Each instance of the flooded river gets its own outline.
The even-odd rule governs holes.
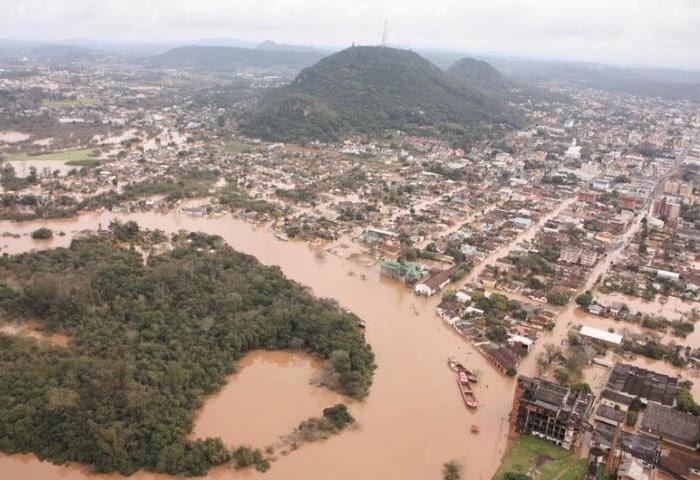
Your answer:
[[[514,380],[500,375],[462,339],[442,324],[433,311],[439,298],[416,298],[410,290],[380,278],[377,269],[369,269],[335,255],[318,255],[317,251],[303,243],[277,241],[268,227],[257,227],[231,217],[213,219],[188,217],[184,215],[147,213],[120,215],[103,212],[63,220],[19,223],[0,222],[0,232],[27,234],[42,226],[66,233],[40,245],[26,236],[1,238],[2,252],[13,253],[52,246],[67,246],[73,234],[85,229],[106,228],[112,219],[134,220],[144,227],[172,232],[183,229],[221,235],[233,248],[257,256],[263,263],[280,266],[287,276],[311,287],[317,296],[334,298],[367,322],[367,338],[376,353],[377,369],[370,396],[363,402],[352,402],[350,408],[360,426],[323,442],[309,444],[277,460],[265,475],[254,472],[236,473],[225,467],[213,470],[210,478],[246,477],[272,479],[317,479],[398,478],[420,480],[439,477],[442,464],[451,459],[460,459],[469,478],[490,478],[499,463],[505,444]],[[263,448],[271,438],[289,433],[289,428],[310,415],[318,415],[328,393],[313,391],[307,384],[313,364],[275,365],[273,361],[252,357],[251,364],[243,364],[237,379],[207,402],[197,418],[194,435],[217,434],[232,442],[245,441]],[[48,480],[73,480],[91,478],[120,478],[89,475],[84,467],[51,465],[26,456],[1,456],[0,477]],[[477,411],[467,411],[459,394],[453,373],[446,366],[447,355],[456,355],[471,368],[483,372],[476,390],[480,403]],[[276,406],[275,420],[261,419],[266,413],[260,403],[270,401]],[[140,480],[163,477],[138,472],[133,478]],[[282,385],[270,386],[284,375],[296,376]],[[469,434],[471,424],[480,425],[481,434]],[[245,417],[259,417],[261,430],[254,430],[256,423]],[[275,398],[261,398],[273,391]]]
[[[282,351],[256,351],[248,354],[238,364],[239,371],[227,379],[227,385],[219,392],[208,399],[204,407],[197,415],[192,438],[220,437],[228,446],[247,444],[261,447],[275,444],[281,434],[291,433],[302,420],[320,415],[323,409],[340,402],[348,403],[349,399],[328,389],[312,385],[312,380],[321,373],[322,363],[303,353]],[[251,404],[256,406],[255,414],[251,414]],[[287,408],[280,408],[283,403]]]
[[[453,458],[463,462],[467,478],[489,479],[496,469],[505,446],[514,381],[497,373],[470,345],[442,324],[433,311],[439,298],[417,298],[408,289],[379,277],[378,271],[340,257],[346,253],[320,255],[318,249],[299,242],[279,242],[267,226],[255,226],[232,217],[196,218],[174,213],[115,214],[101,211],[70,219],[18,223],[0,222],[0,233],[10,232],[21,236],[1,238],[2,252],[15,253],[38,248],[66,246],[77,232],[107,227],[113,219],[137,221],[142,227],[174,232],[183,229],[221,235],[233,248],[257,256],[264,264],[279,265],[288,277],[311,287],[317,296],[334,298],[367,322],[367,339],[375,350],[378,367],[370,395],[365,402],[350,402],[351,413],[358,419],[359,427],[323,442],[309,444],[277,460],[265,475],[253,471],[235,472],[226,466],[212,470],[208,478],[322,479],[391,478],[417,479],[438,478],[442,463]],[[308,384],[320,366],[314,359],[293,352],[254,352],[243,358],[238,372],[221,391],[206,400],[204,407],[196,416],[192,437],[219,436],[228,444],[248,443],[263,448],[289,432],[300,422],[342,398],[336,394]],[[50,480],[121,479],[118,475],[92,475],[85,466],[54,466],[30,456],[0,456],[0,477]],[[453,375],[445,365],[447,355],[456,355],[468,366],[482,373],[476,392],[481,404],[475,412],[464,409]],[[545,333],[519,370],[525,374],[534,374],[536,354],[545,342],[560,343],[573,323],[589,323],[590,317],[570,307],[564,311],[554,331]],[[39,243],[32,240],[27,234],[42,226],[67,233]],[[669,365],[639,358],[631,362],[674,375],[680,373]],[[140,472],[133,476],[136,480],[165,479],[169,477]],[[485,259],[488,264],[508,252],[508,245]],[[599,319],[593,325],[623,327],[611,320]],[[605,372],[591,372],[591,380],[602,381]],[[479,425],[480,435],[468,433],[470,425]],[[530,229],[514,241],[532,236]],[[480,267],[469,276],[471,280],[478,275]],[[694,378],[696,395],[700,385]]]

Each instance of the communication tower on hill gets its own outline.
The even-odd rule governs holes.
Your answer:
[[[385,20],[383,30],[382,37],[382,41],[381,45],[385,47],[387,46],[388,32],[388,20]]]

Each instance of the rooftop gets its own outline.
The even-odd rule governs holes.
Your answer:
[[[585,418],[593,401],[593,396],[585,392],[575,392],[566,387],[545,380],[532,378],[520,375],[518,378],[518,386],[524,390],[522,399],[544,408],[557,411],[557,416],[561,418],[567,416]]]
[[[604,404],[600,404],[596,412],[596,415],[603,418],[608,419],[616,423],[621,423],[625,421],[626,415],[624,411],[620,410],[614,408]]]
[[[687,446],[694,449],[697,447],[698,439],[700,432],[700,418],[673,408],[652,403],[646,408],[642,421],[641,430],[647,433],[660,436],[664,439]]]
[[[630,365],[619,363],[615,365],[608,381],[607,388],[634,397],[651,402],[655,402],[670,406],[674,405],[678,379]]]
[[[621,335],[602,330],[587,326],[583,326],[580,331],[580,335],[586,337],[612,344],[621,345],[623,338]]]
[[[623,449],[628,451],[638,458],[648,461],[655,461],[657,457],[657,441],[643,436],[632,434],[621,430],[619,438],[619,444]],[[598,422],[595,427],[595,440],[601,443],[610,445],[614,436],[615,427],[605,423]]]

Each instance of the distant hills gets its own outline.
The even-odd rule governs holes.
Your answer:
[[[62,60],[93,59],[104,55],[107,53],[90,48],[80,46],[47,44],[33,48],[30,53],[34,57],[43,59]]]
[[[582,62],[557,61],[494,57],[489,60],[497,69],[512,78],[523,82],[534,83],[553,81],[569,83],[580,87],[634,94],[641,96],[655,96],[672,99],[700,101],[700,72],[683,70],[648,68],[618,67],[594,63]]]
[[[428,134],[439,133],[458,136],[478,132],[483,133],[515,123],[513,115],[504,104],[486,93],[454,78],[414,52],[386,47],[352,47],[324,58],[316,64],[301,71],[293,82],[267,94],[245,124],[244,128],[248,134],[271,140],[288,141],[315,140],[332,141],[350,133],[372,133],[392,129]]]
[[[258,67],[262,68],[283,67],[298,69],[304,68],[317,62],[327,54],[319,51],[307,51],[273,48],[248,48],[217,46],[185,46],[172,49],[151,59],[151,64],[155,66],[175,68],[194,68],[223,69],[247,67]]]
[[[149,43],[117,42],[78,38],[48,41],[0,39],[0,59],[20,63],[25,56],[31,61],[50,62],[55,64],[76,62],[111,63],[134,60],[140,65],[170,68],[195,68],[227,72],[241,68],[262,68],[277,71],[289,79],[302,69],[313,65],[329,54],[332,47],[325,49],[310,46],[284,44],[269,40],[260,43],[232,38],[203,39],[190,46],[178,46],[174,43]],[[588,62],[541,60],[515,57],[479,55],[479,59],[465,58],[463,53],[442,49],[424,49],[417,52],[449,73],[451,77],[488,94],[501,96],[504,84],[511,93],[516,89],[516,103],[533,94],[542,98],[547,94],[547,89],[527,88],[551,81],[566,83],[581,87],[673,99],[700,101],[700,72],[676,69],[619,67]]]
[[[301,45],[280,44],[270,40],[263,41],[254,48],[260,50],[290,51],[297,52],[312,52],[320,54],[325,52],[321,50],[314,47]]]

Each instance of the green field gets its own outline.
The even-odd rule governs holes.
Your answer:
[[[531,436],[521,435],[511,444],[505,453],[499,468],[492,480],[503,480],[505,472],[514,472],[527,474],[535,480],[575,480],[584,478],[586,474],[587,460],[579,458],[573,453],[546,441]]]
[[[42,106],[46,108],[56,108],[76,106],[84,106],[97,104],[98,100],[94,98],[86,97],[83,97],[75,99],[48,100],[42,100]]]
[[[256,146],[251,144],[243,143],[229,143],[224,147],[226,152],[234,154],[251,153]]]
[[[63,161],[76,162],[88,160],[95,156],[92,148],[86,148],[84,149],[79,149],[47,153],[36,155],[32,155],[25,153],[16,153],[7,155],[5,159],[7,161]]]

